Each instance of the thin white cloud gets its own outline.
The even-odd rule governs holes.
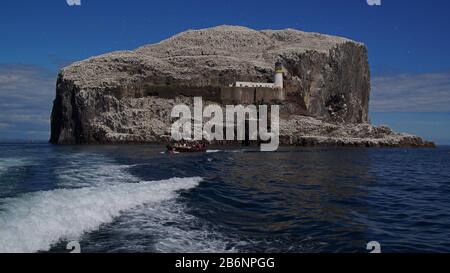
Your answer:
[[[5,123],[0,123],[0,129],[3,129],[9,127],[9,125]]]
[[[393,76],[388,76],[374,77],[372,80],[372,90],[370,106],[372,111],[379,112],[450,112],[450,72],[443,72],[441,73],[415,74],[405,74]]]
[[[49,133],[49,121],[53,98],[54,100],[56,76],[47,70],[37,66],[27,65],[0,64],[0,138],[15,138],[19,139],[26,138],[41,138]],[[38,132],[38,137],[32,134]]]

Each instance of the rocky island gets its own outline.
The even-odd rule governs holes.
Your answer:
[[[372,126],[369,121],[370,75],[366,45],[348,39],[321,34],[304,32],[292,29],[259,31],[237,26],[221,26],[213,28],[187,31],[155,44],[144,46],[133,51],[114,52],[77,62],[61,70],[58,77],[56,94],[51,119],[51,144],[127,144],[166,143],[170,134],[171,122],[170,113],[173,106],[179,103],[192,103],[191,96],[202,96],[207,103],[224,104],[222,90],[239,80],[253,82],[273,82],[275,62],[284,66],[284,100],[276,102],[280,105],[280,143],[287,145],[375,146],[433,146],[434,144],[416,136],[394,132],[386,126]]]

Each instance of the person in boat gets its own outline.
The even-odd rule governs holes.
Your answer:
[[[207,147],[205,143],[201,142],[191,142],[187,143],[184,141],[179,141],[181,142],[167,145],[167,148],[169,152],[201,152],[205,151]]]

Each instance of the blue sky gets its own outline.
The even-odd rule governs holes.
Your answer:
[[[144,44],[157,42],[181,31],[225,24],[241,25],[256,29],[272,29],[293,28],[342,36],[363,42],[368,46],[372,76],[373,90],[371,105],[371,115],[373,123],[390,125],[395,129],[419,134],[444,144],[450,144],[449,120],[450,104],[450,16],[450,0],[381,0],[381,6],[368,6],[365,0],[314,0],[266,1],[224,0],[220,1],[188,0],[181,1],[115,0],[81,0],[82,6],[68,6],[65,0],[6,0],[1,3],[0,16],[0,139],[21,138],[48,139],[48,119],[54,94],[54,81],[59,68],[74,61],[115,50],[133,49]]]

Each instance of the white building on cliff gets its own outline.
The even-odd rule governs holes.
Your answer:
[[[282,89],[284,88],[283,83],[283,76],[284,74],[283,67],[280,63],[276,63],[275,68],[274,83],[251,82],[243,82],[239,81],[229,86],[232,87],[242,87],[253,88],[257,87],[266,88],[278,89]]]

